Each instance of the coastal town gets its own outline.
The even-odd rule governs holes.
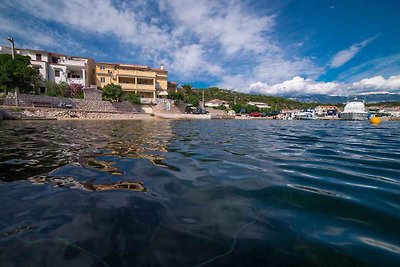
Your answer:
[[[243,97],[237,97],[234,92],[217,88],[201,89],[195,89],[189,85],[178,86],[177,82],[169,81],[167,70],[162,63],[158,68],[143,65],[108,62],[98,62],[91,58],[67,55],[59,53],[33,49],[14,48],[14,42],[12,38],[11,46],[0,46],[0,56],[12,56],[13,61],[16,56],[25,57],[29,60],[29,66],[37,76],[37,82],[30,91],[2,86],[3,92],[0,96],[0,104],[3,110],[0,114],[0,119],[138,119],[153,118],[176,119],[266,119],[289,120],[311,120],[315,119],[330,120],[340,120],[344,105],[325,105],[317,103],[302,103],[281,98],[278,102],[270,103],[251,100],[251,95]],[[386,121],[400,119],[400,106],[391,107],[376,105],[365,107],[363,102],[359,112],[365,113],[360,120],[364,120],[368,117],[378,117]],[[215,94],[203,94],[210,91],[228,95],[227,99],[212,98]]]

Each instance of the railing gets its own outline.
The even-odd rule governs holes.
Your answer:
[[[156,104],[154,105],[161,103],[167,103],[169,102],[172,106],[174,103],[174,101],[169,99],[150,98],[140,98],[141,103],[144,104]]]
[[[154,78],[156,77],[156,73],[155,72],[145,71],[141,71],[129,70],[119,69],[117,73],[119,74],[117,75],[122,75],[138,77],[145,77]]]
[[[151,84],[152,85],[146,84],[137,84],[137,89],[140,90],[150,90],[154,91],[156,90],[155,85]]]
[[[83,79],[79,78],[67,78],[67,82],[70,83],[74,83],[78,84],[85,85],[85,81]]]
[[[75,60],[65,59],[61,59],[57,62],[60,64],[68,65],[73,66],[77,66],[84,67],[85,65],[85,61],[81,60]]]

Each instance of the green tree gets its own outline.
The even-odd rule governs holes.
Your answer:
[[[123,95],[122,89],[120,85],[116,85],[112,83],[103,87],[102,91],[103,97],[103,99],[109,101],[113,102],[117,102],[121,99],[122,93]]]
[[[169,98],[174,100],[177,101],[184,101],[185,96],[183,90],[179,90],[176,92],[170,92],[169,94]]]
[[[236,105],[235,103],[232,107],[232,108],[236,113],[240,113],[240,112],[244,107],[242,104],[238,103]]]
[[[257,106],[253,105],[246,105],[245,110],[246,108],[246,113],[257,112],[259,111],[259,108]]]
[[[194,90],[192,85],[186,84],[182,86],[182,89],[184,93],[186,96],[191,95],[192,95]]]
[[[127,92],[123,94],[123,98],[124,100],[129,102],[133,104],[141,104],[141,102],[139,94],[134,93],[130,92]]]
[[[199,98],[195,95],[190,95],[186,97],[185,98],[185,102],[194,106],[195,107],[197,107],[198,106],[200,101],[199,102]]]
[[[2,54],[0,57],[0,90],[3,90],[7,92],[12,91],[18,86],[20,92],[30,92],[34,90],[39,86],[42,79],[41,75],[36,72],[36,70],[31,67],[30,62],[30,57],[28,56],[15,55],[15,59],[12,59],[12,56],[7,54]]]

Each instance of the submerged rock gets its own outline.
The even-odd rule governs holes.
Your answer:
[[[119,190],[128,190],[140,192],[145,192],[146,190],[143,184],[144,183],[138,182],[124,181],[120,181],[120,182],[109,184],[99,184],[83,183],[83,187],[88,190],[93,191],[100,191]]]

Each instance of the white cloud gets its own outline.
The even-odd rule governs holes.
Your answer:
[[[330,67],[333,68],[338,68],[342,66],[356,56],[360,51],[363,48],[368,44],[377,38],[380,35],[375,36],[367,39],[359,43],[354,44],[350,47],[347,49],[340,51],[335,55],[333,57],[331,61]]]
[[[324,94],[349,95],[359,93],[373,93],[380,92],[384,93],[391,92],[391,93],[400,92],[400,75],[397,76],[392,76],[386,79],[381,76],[377,76],[370,78],[363,79],[359,81],[352,83],[326,82],[318,82],[311,79],[306,79],[298,76],[286,81],[272,85],[260,82],[253,83],[240,91],[263,94],[282,95],[294,94],[292,95],[307,94]]]
[[[178,77],[183,82],[204,81],[228,88],[244,88],[243,91],[271,94],[294,93],[334,93],[345,94],[350,90],[366,91],[374,90],[373,85],[379,85],[376,90],[384,90],[385,85],[396,91],[397,77],[360,79],[377,75],[365,75],[356,81],[359,83],[319,82],[315,81],[326,69],[317,64],[315,58],[298,56],[295,51],[291,51],[279,43],[275,29],[277,13],[264,10],[263,15],[251,8],[248,1],[230,0],[213,1],[209,0],[157,0],[158,6],[153,1],[139,0],[134,1],[90,0],[86,1],[74,0],[65,1],[57,0],[11,0],[0,8],[0,22],[5,30],[16,33],[33,44],[51,47],[59,46],[66,50],[72,47],[77,51],[84,51],[85,47],[64,36],[74,36],[78,41],[81,36],[102,41],[116,47],[114,58],[133,63],[158,65],[163,62],[173,76]],[[376,36],[353,45],[348,49],[338,52],[332,59],[331,68],[338,68],[353,58],[360,50],[377,37]],[[13,27],[1,14],[10,12],[15,9],[21,10],[29,15],[12,22]],[[40,23],[45,24],[50,21],[54,26],[39,27]],[[307,45],[306,39],[298,45]],[[24,27],[30,23],[32,27]]]

